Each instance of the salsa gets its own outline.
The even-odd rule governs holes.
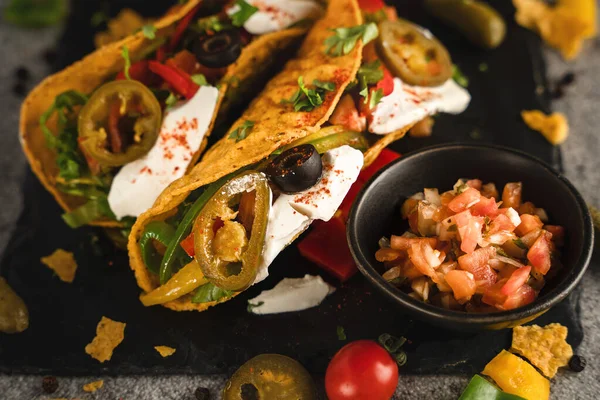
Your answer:
[[[533,302],[544,285],[547,277],[555,273],[560,267],[559,250],[564,244],[564,227],[548,224],[548,216],[543,208],[537,208],[532,202],[522,202],[523,185],[519,182],[507,183],[500,193],[493,182],[484,184],[480,179],[460,180],[454,185],[453,189],[440,194],[437,188],[427,188],[407,199],[401,207],[402,217],[408,221],[409,229],[401,235],[381,239],[375,256],[378,261],[383,263],[385,270],[383,277],[392,284],[407,291],[411,297],[448,309],[470,312],[491,312],[515,309]]]

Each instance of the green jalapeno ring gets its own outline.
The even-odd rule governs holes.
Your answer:
[[[261,260],[271,202],[271,192],[266,175],[255,171],[249,171],[241,174],[223,185],[208,202],[199,214],[194,224],[195,256],[206,278],[215,285],[225,290],[240,291],[251,285],[255,280],[258,270],[258,266]],[[230,220],[234,214],[231,202],[235,200],[238,195],[252,190],[256,193],[254,205],[254,220],[248,242],[240,257],[241,269],[238,274],[230,274],[227,267],[232,265],[216,257],[213,247],[214,232],[213,228],[216,218]]]
[[[140,239],[140,245],[142,252],[142,259],[148,270],[156,274],[158,274],[160,270],[160,264],[162,257],[156,250],[152,242],[157,241],[165,246],[169,245],[175,235],[175,229],[170,225],[163,221],[151,221],[146,227]]]
[[[85,106],[81,109],[78,119],[78,128],[81,145],[91,157],[104,167],[119,167],[142,157],[151,150],[159,136],[162,117],[162,108],[154,95],[146,86],[139,82],[131,80],[120,80],[106,83],[94,92]],[[129,145],[123,153],[112,153],[107,148],[108,143],[106,126],[109,116],[111,105],[114,101],[136,101],[143,107],[144,113],[136,119],[133,127],[134,135],[133,143]]]

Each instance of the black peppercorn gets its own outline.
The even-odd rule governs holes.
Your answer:
[[[27,93],[27,89],[25,84],[21,82],[17,82],[17,83],[13,85],[12,90],[13,94],[17,95],[22,97],[23,96]]]
[[[55,49],[50,48],[50,49],[45,50],[42,55],[43,58],[47,64],[51,65],[55,62],[57,57],[57,53]]]
[[[42,384],[42,388],[45,394],[51,394],[55,393],[58,388],[58,382],[55,376],[48,376],[43,378]]]
[[[30,72],[27,68],[23,66],[19,66],[14,72],[16,78],[20,81],[25,81],[29,79],[30,77]]]
[[[209,389],[202,387],[198,387],[195,391],[194,393],[195,397],[196,400],[209,400],[210,398],[210,393]]]
[[[587,363],[585,358],[583,356],[575,355],[570,359],[569,364],[569,368],[573,371],[578,373],[584,370]]]
[[[575,80],[575,75],[573,72],[569,72],[565,74],[564,74],[561,79],[559,83],[560,85],[564,86],[572,84]]]

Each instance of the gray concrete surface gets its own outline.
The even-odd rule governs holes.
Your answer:
[[[39,55],[54,42],[58,33],[54,30],[28,31],[16,29],[0,22],[0,113],[0,183],[0,251],[4,248],[19,214],[22,200],[20,186],[26,167],[17,139],[18,114],[21,98],[12,94],[13,72],[18,65],[26,65],[33,74],[29,89],[47,73],[46,66]],[[563,149],[566,174],[592,205],[600,206],[600,136],[597,132],[600,122],[600,41],[587,44],[583,55],[574,63],[566,63],[553,51],[546,51],[550,79],[557,79],[566,71],[575,71],[577,75],[576,83],[567,89],[567,96],[555,102],[554,109],[567,113],[571,126],[571,134]],[[119,377],[59,378],[60,388],[54,395],[42,395],[41,378],[36,376],[0,376],[0,399],[14,400],[81,399],[166,400],[170,399],[191,400],[196,386],[211,387],[213,399],[220,398],[218,394],[225,381],[225,376]],[[584,400],[600,398],[600,365],[600,270],[596,269],[588,272],[578,290],[582,291],[582,319],[585,330],[585,338],[579,352],[587,357],[588,366],[584,373],[576,374],[561,371],[552,383],[552,399]],[[456,399],[468,381],[468,377],[438,376],[401,376],[396,398],[437,400]],[[84,384],[97,379],[105,379],[104,388],[93,394],[87,394],[81,389]]]

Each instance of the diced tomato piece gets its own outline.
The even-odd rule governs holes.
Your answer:
[[[472,253],[482,238],[483,217],[473,217],[468,210],[454,216],[457,225],[461,240],[461,250],[467,253]]]
[[[479,201],[470,208],[471,213],[476,216],[487,216],[493,219],[498,213],[498,205],[494,198],[487,198],[482,196]]]
[[[381,68],[383,71],[383,79],[378,82],[375,87],[375,90],[382,89],[384,96],[387,96],[393,92],[394,86],[393,76],[387,68],[381,63]]]
[[[362,170],[358,178],[358,181],[365,183],[377,172],[385,166],[400,157],[400,154],[394,151],[387,148],[384,148],[376,159],[369,166]]]
[[[489,259],[495,255],[495,250],[490,247],[478,249],[471,253],[460,256],[458,259],[459,268],[473,274],[478,288],[478,293],[496,282],[497,278],[497,274],[488,264]]]
[[[345,222],[348,220],[350,211],[356,197],[362,188],[363,183],[358,181],[353,184],[348,192],[345,197],[340,206],[341,214],[342,212],[342,217]]]
[[[344,126],[347,129],[360,132],[366,129],[366,117],[360,116],[353,99],[350,94],[346,94],[341,98],[329,120],[331,124]]]
[[[536,229],[539,229],[543,227],[543,224],[539,217],[535,215],[525,214],[521,214],[521,224],[515,229],[515,233],[519,236],[523,236],[532,231]]]
[[[525,267],[518,268],[511,274],[508,280],[505,285],[501,288],[501,292],[507,296],[511,295],[516,292],[522,285],[526,283],[529,278],[529,275],[531,271],[531,266],[523,266]]]
[[[556,225],[547,225],[543,227],[545,228],[544,229],[552,234],[552,240],[555,244],[557,246],[564,246],[565,231],[564,227]]]
[[[455,196],[453,192],[452,191],[449,191],[445,192],[440,195],[440,198],[442,206],[447,206],[453,200]]]
[[[491,306],[498,307],[498,305],[502,305],[506,300],[507,296],[502,293],[501,290],[507,280],[504,279],[499,281],[492,285],[486,288],[483,293],[482,302]]]
[[[489,234],[492,234],[504,231],[508,231],[511,232],[515,230],[515,226],[512,222],[509,217],[504,214],[500,214],[494,218],[491,223],[489,229]]]
[[[432,278],[438,279],[437,278],[434,268],[430,264],[427,259],[426,253],[427,247],[433,251],[433,250],[429,243],[425,241],[412,242],[408,251],[408,255],[410,260],[419,271],[423,274]]]
[[[411,280],[421,277],[423,275],[414,265],[410,260],[411,259],[407,259],[404,264],[402,268],[402,275],[408,279]]]
[[[546,231],[542,231],[540,235],[530,248],[527,254],[527,258],[535,270],[543,275],[545,275],[549,270],[551,266],[551,244],[552,234]]]
[[[542,232],[542,229],[537,229],[532,231],[520,238],[521,241],[529,248],[531,247],[538,238]]]
[[[182,50],[177,53],[171,58],[166,61],[166,64],[175,67],[189,75],[193,75],[196,71],[196,66],[198,63],[196,58],[190,51],[186,50]]]
[[[518,288],[516,292],[508,296],[501,306],[499,304],[497,307],[503,310],[509,310],[519,308],[531,303],[535,300],[536,296],[535,290],[528,285],[525,284]]]
[[[392,235],[390,241],[392,249],[407,251],[413,244],[419,244],[423,242],[427,243],[427,244],[433,248],[437,246],[437,238],[411,238],[399,236]]]
[[[385,4],[383,0],[358,0],[358,4],[361,10],[367,12],[372,13],[370,12],[375,12],[381,9],[385,6]]]
[[[190,257],[194,257],[195,255],[194,240],[194,234],[192,231],[187,237],[180,242],[180,245],[184,250]]]
[[[514,182],[512,183],[507,183],[504,188],[502,196],[502,200],[503,202],[502,207],[505,208],[511,207],[517,209],[521,205],[522,187],[522,182]]]
[[[442,207],[438,207],[433,216],[433,220],[437,222],[441,222],[453,216],[455,214],[451,210],[444,206],[440,206]]]
[[[481,192],[482,196],[489,198],[493,198],[497,201],[499,197],[499,193],[494,183],[488,183],[484,185],[483,185],[481,189]]]
[[[467,301],[475,294],[476,288],[476,284],[474,278],[472,274],[466,271],[460,270],[450,270],[445,276],[446,283],[451,287],[454,294],[455,299],[460,302],[461,301]]]
[[[462,227],[466,227],[468,224],[470,219],[473,217],[469,210],[465,210],[464,212],[458,213],[453,216],[453,218],[459,229]]]
[[[346,228],[343,220],[339,217],[334,217],[329,222],[315,221],[313,224],[313,228],[303,240],[298,245],[298,249],[302,255],[342,281],[345,281],[355,274],[357,270],[346,240]]]
[[[475,189],[480,190],[482,189],[482,181],[478,179],[467,180],[466,185],[468,186]]]
[[[455,197],[447,206],[448,208],[457,213],[459,213],[465,210],[480,200],[481,196],[480,192],[476,189],[469,187],[463,192]]]
[[[522,204],[521,204],[517,210],[520,215],[525,214],[530,214],[534,215],[536,211],[536,209],[535,205],[531,202],[526,202]]]

